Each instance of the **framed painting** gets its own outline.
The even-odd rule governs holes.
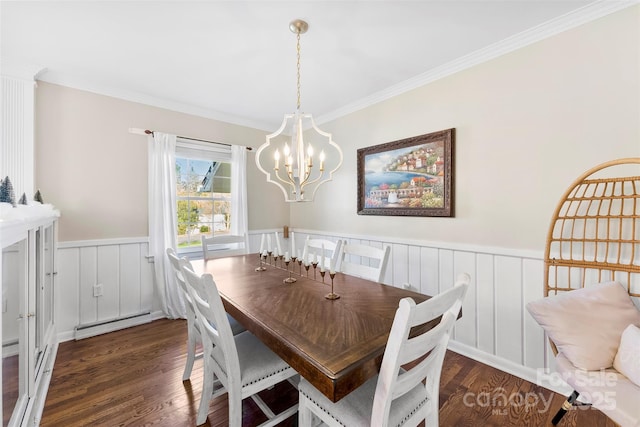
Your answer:
[[[358,149],[357,153],[358,189],[358,215],[418,216],[454,217],[454,148],[455,128],[445,130],[364,148]]]

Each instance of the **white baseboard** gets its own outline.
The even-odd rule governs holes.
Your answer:
[[[556,393],[566,396],[570,395],[573,391],[569,385],[560,385],[555,382],[550,382],[550,375],[542,372],[538,375],[539,371],[533,368],[529,368],[500,357],[484,352],[478,349],[456,341],[452,340],[449,343],[448,349],[457,353],[505,372],[546,388]]]
[[[93,325],[89,325],[81,328],[76,327],[75,331],[69,331],[59,334],[58,338],[60,342],[72,340],[78,340],[111,332],[127,328],[144,324],[166,317],[160,310],[155,312],[147,313],[122,319],[118,319],[105,323],[101,323]]]

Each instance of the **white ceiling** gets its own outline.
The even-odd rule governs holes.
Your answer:
[[[294,18],[305,19],[311,28],[302,37],[302,109],[321,121],[418,85],[449,69],[462,66],[461,58],[478,60],[539,39],[547,29],[578,22],[580,14],[590,20],[599,2],[592,0],[406,1],[263,1],[1,1],[0,6],[2,63],[15,62],[47,68],[38,79],[268,130],[277,128],[285,112],[294,112],[296,101],[296,41],[287,24]]]

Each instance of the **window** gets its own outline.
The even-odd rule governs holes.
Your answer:
[[[176,153],[176,189],[177,211],[177,238],[178,252],[201,251],[201,235],[223,234],[229,233],[231,226],[231,170],[232,166],[230,147],[221,144],[201,143],[196,141],[179,138],[177,142]]]

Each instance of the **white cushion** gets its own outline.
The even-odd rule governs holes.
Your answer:
[[[555,344],[559,352],[563,353],[574,366],[587,370],[609,369],[613,364],[623,330],[631,324],[640,326],[640,312],[634,305],[625,288],[617,282],[606,282],[586,288],[566,292],[528,303],[527,308],[531,315],[543,328],[549,337]]]
[[[613,368],[604,370],[588,372],[575,367],[561,352],[556,357],[556,369],[564,381],[568,383],[572,388],[580,393],[581,398],[606,415],[619,425],[625,427],[640,426],[640,388]]]
[[[634,325],[629,325],[623,332],[618,352],[615,357],[613,366],[618,371],[625,376],[631,381],[638,386],[640,386],[640,328]]]
[[[241,383],[243,387],[253,384],[264,379],[281,373],[288,370],[293,371],[291,367],[265,345],[256,337],[248,331],[246,331],[234,336],[235,343],[238,355],[241,373]],[[229,375],[226,371],[223,352],[220,346],[213,347],[212,356],[225,375]]]
[[[299,384],[299,392],[313,402],[322,410],[327,413],[342,426],[351,427],[367,427],[371,425],[371,418],[374,398],[378,376],[374,376],[362,385],[337,402],[332,402],[302,377]],[[422,408],[427,404],[427,397],[425,385],[420,384],[392,402],[388,424],[390,426],[401,426],[409,415]]]

